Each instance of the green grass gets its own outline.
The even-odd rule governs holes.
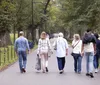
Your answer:
[[[14,51],[14,46],[9,46],[5,48],[4,47],[0,48],[0,70],[1,68],[13,63],[17,60],[17,57]]]
[[[10,37],[13,44],[14,42],[14,34],[12,33],[11,32]],[[18,36],[18,35],[16,32],[15,36],[15,40]]]

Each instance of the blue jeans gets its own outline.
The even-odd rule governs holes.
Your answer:
[[[81,68],[82,58],[80,54],[73,54],[74,62],[74,71],[77,72],[81,72]]]
[[[63,70],[65,66],[65,57],[60,58],[58,57],[57,56],[58,66],[59,70]]]
[[[87,73],[92,73],[93,71],[93,65],[94,53],[92,52],[85,52],[86,62],[86,67]]]
[[[19,67],[21,72],[23,67],[25,70],[26,68],[27,59],[27,55],[26,51],[18,51],[19,61]]]
[[[98,52],[94,57],[94,68],[97,69],[99,68],[99,62],[100,54]]]

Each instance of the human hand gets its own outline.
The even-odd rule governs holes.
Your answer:
[[[66,57],[68,54],[68,52],[66,52]]]
[[[53,54],[53,51],[51,51],[51,54]]]
[[[17,57],[18,55],[18,53],[16,52]]]
[[[31,52],[28,50],[27,53],[28,54]]]
[[[96,55],[96,51],[94,51],[94,55]]]
[[[83,57],[84,56],[84,52],[81,52],[81,56]]]
[[[39,56],[39,54],[36,55]]]

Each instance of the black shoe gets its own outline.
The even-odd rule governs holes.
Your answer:
[[[77,73],[77,70],[74,69],[74,72]]]
[[[90,74],[88,73],[86,73],[86,76],[90,76]]]
[[[62,70],[60,73],[59,71],[59,74],[63,74]]]
[[[90,73],[90,77],[93,78],[94,78],[93,73]]]
[[[47,67],[46,68],[46,72],[48,72],[49,71]]]
[[[22,67],[22,72],[26,73],[25,72],[27,71],[23,68]]]

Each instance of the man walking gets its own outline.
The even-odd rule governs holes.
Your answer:
[[[94,55],[96,52],[96,40],[90,29],[88,29],[83,38],[82,52],[82,57],[84,55],[86,58],[86,67],[87,71],[86,76],[90,76],[91,78],[95,77],[93,75],[93,63]]]
[[[14,47],[17,55],[18,55],[19,61],[20,72],[23,73],[24,72],[25,73],[26,72],[25,68],[26,70],[27,57],[27,51],[29,54],[29,46],[28,41],[24,36],[24,32],[22,31],[19,33],[20,37],[16,39]]]
[[[96,32],[94,35],[96,38],[96,53],[94,57],[94,63],[95,73],[98,73],[99,69],[99,65],[100,53],[100,43],[99,36]]]
[[[59,72],[61,75],[64,71],[65,63],[65,58],[68,54],[68,44],[66,40],[67,39],[62,38],[64,37],[63,33],[59,33],[59,38],[58,36],[57,40],[54,45],[56,49],[54,50],[56,50],[56,54],[58,63]]]

